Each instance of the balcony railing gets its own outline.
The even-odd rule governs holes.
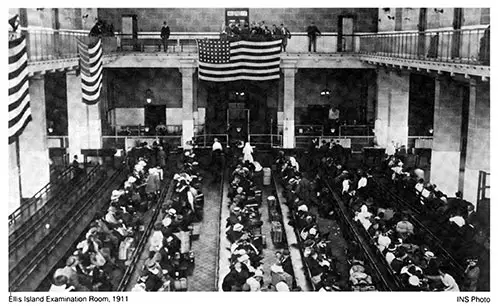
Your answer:
[[[472,29],[441,31],[411,32],[400,32],[388,34],[367,34],[359,36],[359,53],[364,54],[410,59],[469,64],[480,65],[489,65],[490,49],[490,32],[489,27],[485,29]]]
[[[344,35],[340,40],[336,33],[325,33],[317,38],[317,52],[323,54],[344,53],[374,55],[387,57],[480,65],[489,65],[490,43],[490,32],[489,28],[484,28],[442,31],[405,32]],[[29,60],[33,62],[77,57],[77,39],[91,40],[86,30],[69,30],[35,29],[22,29],[22,34],[27,36],[28,52]],[[117,34],[113,37],[103,37],[103,43],[104,53],[125,52],[154,52],[163,51],[162,43],[158,32],[141,32],[134,39],[131,35]],[[209,32],[205,33],[179,32],[172,32],[168,42],[168,52],[172,53],[197,54],[197,40],[207,38],[215,39],[220,37],[219,33]],[[292,33],[292,38],[288,40],[287,53],[308,53],[308,36],[304,33]]]

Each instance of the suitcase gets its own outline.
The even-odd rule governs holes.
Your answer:
[[[187,291],[187,278],[183,277],[184,278],[179,278],[174,280],[174,290],[177,291]]]
[[[277,210],[273,209],[269,212],[270,221],[273,222],[279,222],[281,220],[281,216]]]
[[[271,230],[271,238],[274,245],[283,243],[283,230],[282,226],[280,222],[273,221],[271,224],[272,225]]]

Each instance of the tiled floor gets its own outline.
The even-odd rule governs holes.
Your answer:
[[[221,207],[221,199],[220,180],[215,181],[209,174],[204,175],[205,181],[203,187],[203,191],[205,199],[204,212],[204,217],[201,223],[201,233],[199,239],[193,241],[191,248],[195,254],[195,267],[192,276],[188,277],[188,291],[216,291],[216,277],[218,262],[218,250],[219,228],[219,223]]]

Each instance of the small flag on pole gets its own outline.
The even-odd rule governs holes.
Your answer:
[[[281,40],[265,41],[238,41],[232,42],[221,40],[206,40],[198,40],[199,62],[199,78],[202,80],[220,82],[242,80],[253,80],[262,81],[275,79],[279,79],[280,75],[280,68]]]
[[[78,49],[80,60],[80,67],[82,90],[82,101],[86,104],[93,105],[99,102],[102,85],[103,64],[102,61],[102,46],[101,39],[96,40],[98,41],[87,44],[80,40],[78,40]]]
[[[10,41],[9,42],[9,133],[9,144],[14,143],[22,133],[32,118],[31,115],[30,104],[28,71],[27,67],[28,63],[26,44],[26,40],[24,36]]]

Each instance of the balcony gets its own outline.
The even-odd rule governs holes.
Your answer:
[[[298,68],[312,67],[335,68],[366,68],[365,64],[389,65],[441,72],[459,73],[489,77],[489,57],[490,49],[489,28],[446,31],[404,32],[344,35],[341,40],[336,33],[325,33],[317,39],[317,53],[307,53],[308,39],[305,33],[292,33],[292,38],[288,40],[287,52],[282,55],[283,59],[298,60]],[[172,63],[163,63],[167,66],[176,66],[182,60],[197,60],[197,39],[216,39],[220,37],[220,33],[204,33],[172,32],[168,44],[168,54],[162,51],[158,32],[141,32],[135,39],[130,35],[117,34],[113,37],[103,37],[104,59],[106,64],[121,57],[136,58],[138,62],[144,60],[156,60],[148,64],[153,65],[159,60]],[[77,39],[89,39],[86,31],[78,30],[22,29],[23,34],[27,36],[28,52],[31,72],[43,70],[63,69],[67,66],[77,66]],[[52,63],[50,67],[46,67],[48,63]]]

